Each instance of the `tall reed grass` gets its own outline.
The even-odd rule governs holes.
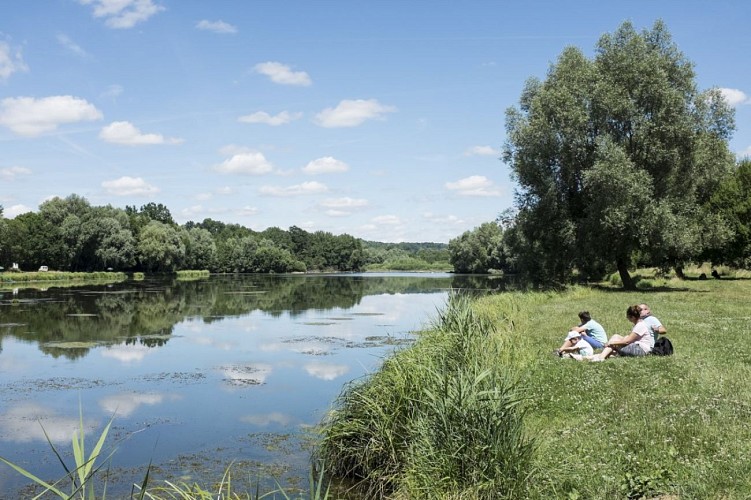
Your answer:
[[[499,362],[506,344],[496,332],[495,324],[475,311],[468,297],[454,294],[435,322],[412,347],[398,352],[386,360],[378,372],[345,388],[325,422],[322,441],[316,456],[325,462],[329,473],[352,480],[356,492],[368,498],[390,495],[399,498],[473,498],[484,499],[519,498],[524,496],[534,451],[534,440],[525,434],[523,426],[524,411],[523,394],[515,381],[514,374]]]

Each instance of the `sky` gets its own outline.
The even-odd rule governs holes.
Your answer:
[[[566,46],[576,46],[591,58],[598,39],[628,20],[640,31],[663,19],[680,50],[694,63],[699,89],[720,88],[736,111],[736,131],[729,145],[739,158],[751,153],[751,35],[748,30],[751,2],[744,0],[519,1],[449,0],[246,0],[3,0],[0,6],[0,200],[6,219],[33,210],[51,197],[84,196],[93,206],[140,207],[150,202],[165,204],[178,224],[208,218],[261,231],[271,226],[329,232],[382,242],[447,242],[512,208],[515,186],[500,156],[505,139],[505,110],[517,104],[527,78],[543,78]]]

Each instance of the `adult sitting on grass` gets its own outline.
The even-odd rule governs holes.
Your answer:
[[[571,333],[573,332],[581,334],[581,339],[588,343],[594,349],[603,349],[607,341],[607,335],[604,328],[599,323],[592,319],[589,311],[583,310],[578,315],[581,322],[578,326],[573,326],[560,348],[553,352],[560,357],[565,350],[574,346],[579,339],[573,340]]]
[[[666,334],[666,329],[660,321],[656,317],[651,314],[651,311],[648,305],[644,303],[638,305],[640,312],[640,316],[644,321],[648,327],[656,342],[659,335],[662,334],[662,335]]]
[[[612,355],[616,353],[621,356],[639,357],[644,356],[650,353],[654,345],[654,338],[645,322],[640,315],[640,309],[638,305],[632,305],[627,308],[626,313],[627,319],[632,322],[633,326],[631,331],[627,336],[613,335],[604,348],[602,352],[588,358],[592,361],[603,361]]]

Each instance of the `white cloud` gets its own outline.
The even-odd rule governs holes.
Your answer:
[[[56,38],[59,44],[69,51],[76,55],[80,57],[88,57],[88,53],[76,43],[67,35],[63,34],[58,34]]]
[[[160,189],[147,183],[140,177],[136,178],[125,176],[115,180],[102,182],[102,187],[110,194],[117,196],[146,196],[158,193]]]
[[[398,216],[392,215],[381,215],[383,216],[378,216],[371,219],[371,223],[372,222],[377,225],[398,225],[402,224],[402,220]]]
[[[501,194],[500,190],[496,187],[492,181],[483,176],[474,175],[454,182],[448,182],[445,184],[446,188],[452,191],[456,191],[460,196],[482,196],[486,197],[491,196],[500,196]]]
[[[256,215],[261,212],[258,208],[249,206],[244,206],[239,209],[235,210],[235,214],[243,217],[247,217]]]
[[[247,152],[240,152],[235,154],[220,164],[213,167],[216,171],[227,174],[236,174],[261,175],[273,172],[274,168],[272,164],[265,158],[263,154],[257,151],[249,151]]]
[[[7,42],[0,41],[0,81],[8,79],[12,74],[21,71],[28,71],[28,68],[23,60],[20,50],[13,50]]]
[[[473,146],[467,149],[464,154],[466,156],[473,156],[477,155],[482,156],[499,156],[501,152],[495,149],[490,146],[484,145],[486,146]]]
[[[259,111],[248,115],[240,116],[238,119],[239,122],[248,123],[264,123],[273,126],[277,126],[289,123],[302,117],[303,113],[291,113],[287,111],[283,111],[273,117],[267,113],[262,111]]]
[[[266,196],[283,197],[297,196],[322,193],[328,191],[327,185],[313,181],[286,187],[264,186],[259,189],[259,193]]]
[[[7,207],[5,207],[3,212],[5,218],[10,219],[14,218],[19,215],[33,211],[33,209],[22,204],[18,204]]]
[[[16,176],[23,175],[28,175],[32,173],[32,171],[25,167],[15,166],[0,169],[0,176],[3,180],[10,181],[14,180]]]
[[[215,33],[222,34],[234,34],[238,31],[236,27],[230,24],[220,20],[216,21],[202,20],[196,24],[196,28],[202,30],[211,31]]]
[[[423,213],[423,218],[429,221],[434,223],[438,223],[442,225],[464,225],[464,220],[454,215],[441,216],[430,212]]]
[[[80,5],[93,5],[93,16],[96,18],[104,18],[106,25],[111,28],[120,29],[124,29],[131,28],[137,24],[146,20],[161,11],[166,10],[162,6],[154,4],[152,0],[79,0]]]
[[[102,113],[94,106],[85,100],[68,95],[62,96],[52,96],[39,99],[28,97],[5,98],[0,103],[0,124],[6,126],[18,135],[27,136],[36,136],[56,129],[61,124],[85,121],[102,120]]]
[[[259,63],[254,66],[254,71],[270,78],[275,83],[285,85],[308,86],[313,84],[308,74],[303,71],[294,71],[287,65],[277,62],[269,62]]]
[[[751,103],[751,99],[742,91],[737,89],[723,88],[719,88],[720,91],[727,102],[731,107],[735,107],[742,104],[747,104]]]
[[[363,100],[343,100],[334,108],[327,108],[316,115],[314,122],[319,125],[326,128],[349,127],[357,126],[370,119],[384,119],[385,114],[397,111],[397,107],[380,104],[376,99]]]
[[[307,174],[315,174],[330,173],[345,172],[349,170],[349,166],[344,162],[329,156],[325,157],[319,158],[308,163],[302,170]]]
[[[131,123],[126,121],[119,121],[103,127],[99,134],[99,138],[107,142],[112,143],[131,146],[142,145],[179,144],[184,140],[177,138],[166,138],[160,134],[151,133],[147,134],[143,133]]]
[[[364,199],[358,199],[347,197],[340,198],[330,199],[323,200],[319,205],[326,208],[341,209],[348,209],[348,210],[364,208],[368,206],[368,200]]]
[[[354,212],[368,208],[369,204],[368,200],[364,199],[358,199],[347,197],[341,197],[343,198],[326,199],[319,203],[318,206],[326,209],[325,214],[331,217],[342,217],[351,215]]]

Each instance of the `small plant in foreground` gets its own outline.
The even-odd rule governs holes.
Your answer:
[[[30,480],[46,489],[34,498],[39,498],[49,491],[64,500],[79,499],[83,500],[96,498],[94,486],[94,479],[101,468],[111,457],[114,453],[114,449],[102,462],[97,462],[114,417],[107,423],[91,453],[87,459],[85,452],[83,417],[82,411],[79,406],[79,427],[74,433],[72,440],[72,446],[75,463],[75,468],[71,470],[67,465],[50,439],[44,427],[41,427],[49,444],[67,474],[59,480],[51,484],[28,471],[2,457],[0,460]],[[70,493],[66,493],[57,485],[66,480],[70,481]],[[106,492],[106,483],[104,488]]]

